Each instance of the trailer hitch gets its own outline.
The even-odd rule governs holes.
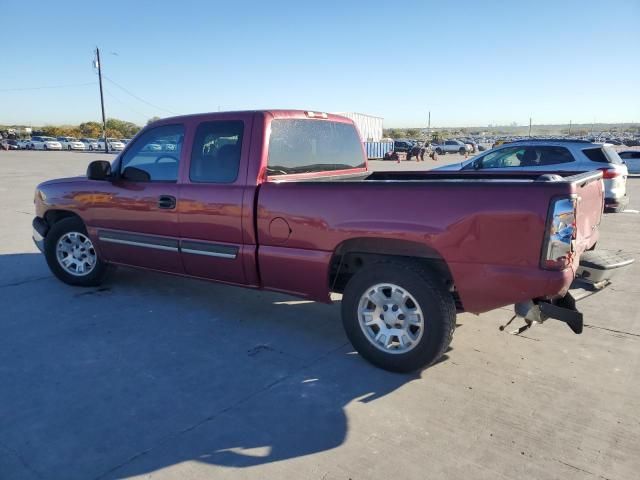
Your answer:
[[[544,299],[531,300],[514,304],[515,315],[505,324],[498,328],[502,331],[517,318],[522,318],[525,324],[519,328],[510,332],[517,335],[529,329],[534,325],[543,323],[549,319],[555,319],[567,324],[574,333],[581,334],[584,326],[583,315],[577,308],[577,302],[602,290],[610,285],[610,281],[606,280],[598,283],[593,283],[576,278],[566,294],[562,297],[550,300]]]

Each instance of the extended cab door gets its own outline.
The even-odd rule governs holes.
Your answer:
[[[185,127],[181,124],[169,124],[150,128],[133,141],[114,164],[115,178],[110,182],[97,182],[90,201],[91,229],[98,242],[101,255],[108,261],[176,273],[183,273],[179,250],[177,203],[178,191],[177,178],[183,150]]]
[[[238,114],[230,113],[194,121],[189,127],[194,131],[190,145],[187,168],[182,171],[179,206],[180,242],[181,255],[186,274],[224,282],[249,285],[257,285],[257,271],[255,263],[256,245],[245,237],[243,217],[253,219],[253,200],[256,190],[255,183],[247,186],[247,172],[253,120],[252,114]],[[246,192],[249,202],[242,203]],[[253,225],[252,219],[248,224]]]

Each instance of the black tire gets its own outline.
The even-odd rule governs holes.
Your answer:
[[[466,149],[462,147],[460,147],[459,152],[460,154],[464,155],[466,153]]]
[[[453,298],[444,285],[434,274],[420,267],[402,261],[390,260],[365,266],[351,278],[344,291],[342,303],[342,319],[346,334],[354,347],[366,360],[383,369],[395,372],[409,372],[430,366],[443,356],[452,339],[456,322],[456,310]],[[403,288],[414,297],[423,313],[424,330],[421,338],[412,349],[405,353],[387,353],[374,346],[360,326],[358,315],[358,307],[362,295],[373,286],[381,283],[391,283]]]
[[[436,152],[439,155],[443,155],[444,153],[444,151],[442,149],[438,148],[437,147]]]
[[[45,150],[48,150],[48,148],[46,144],[43,146],[44,151]]]
[[[89,150],[92,151],[94,150],[92,145],[89,145]]]
[[[60,280],[70,285],[79,286],[97,286],[101,284],[107,272],[107,264],[98,257],[96,252],[97,261],[93,269],[87,275],[74,275],[67,272],[59,263],[56,254],[56,247],[60,238],[67,233],[72,232],[77,232],[87,236],[87,231],[81,219],[77,217],[68,217],[54,223],[45,237],[44,248],[45,257],[48,265],[53,274]]]

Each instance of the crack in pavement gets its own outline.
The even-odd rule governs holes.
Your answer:
[[[601,475],[593,473],[593,472],[587,470],[576,466],[572,464],[568,463],[556,458],[552,459],[564,465],[576,470],[593,476],[597,476],[599,478],[603,480],[610,480],[610,479]]]
[[[19,286],[25,284],[32,282],[34,282],[46,279],[51,278],[51,275],[46,275],[48,276],[37,277],[10,283],[0,285],[0,288]]]
[[[326,352],[318,356],[311,360],[306,364],[286,375],[247,395],[229,406],[224,408],[217,412],[210,415],[199,421],[176,432],[167,434],[163,437],[154,445],[133,455],[124,461],[95,477],[95,480],[99,480],[127,465],[173,439],[191,431],[244,404],[255,397],[266,392],[303,371],[311,367],[320,361],[350,344],[346,342],[337,347]]]
[[[0,447],[8,452],[17,458],[26,470],[28,471],[37,478],[43,478],[41,474],[30,465],[17,450],[14,449],[5,444],[0,442]]]
[[[588,324],[584,324],[584,327],[588,328],[604,330],[610,332],[615,333],[632,336],[633,337],[640,337],[640,334],[619,330]]]

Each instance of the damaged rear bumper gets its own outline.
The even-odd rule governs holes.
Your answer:
[[[516,316],[524,319],[526,323],[525,329],[530,327],[534,323],[541,323],[548,319],[555,319],[566,323],[574,333],[578,334],[582,333],[584,324],[583,315],[577,308],[577,302],[602,291],[612,283],[612,279],[621,272],[630,267],[634,260],[630,255],[620,251],[613,251],[599,250],[585,252],[580,259],[580,264],[576,272],[576,276],[570,288],[564,296],[551,300],[535,300],[520,303],[515,305]]]

